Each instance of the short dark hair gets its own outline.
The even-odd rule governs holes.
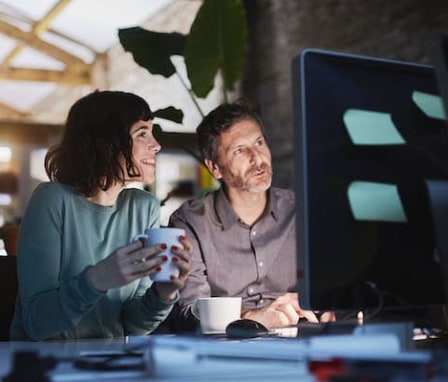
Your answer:
[[[132,160],[132,140],[129,133],[131,126],[139,120],[149,121],[155,118],[147,102],[142,98],[134,94],[120,91],[95,91],[75,102],[69,111],[63,135],[60,143],[50,148],[45,159],[45,168],[50,180],[72,185],[77,190],[87,196],[91,196],[101,189],[106,191],[115,181],[124,182],[127,177],[136,177],[140,175],[138,169]],[[126,160],[126,175],[120,163],[121,156]]]
[[[218,146],[221,133],[225,131],[238,122],[245,119],[251,119],[258,123],[264,136],[265,133],[263,124],[261,118],[250,103],[244,99],[239,99],[234,102],[221,104],[206,115],[198,126],[196,131],[197,133],[198,147],[203,160],[210,159],[217,164],[218,160]]]

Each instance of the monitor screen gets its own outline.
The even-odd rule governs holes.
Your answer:
[[[448,180],[448,137],[442,103],[432,67],[416,64],[320,50],[309,49],[294,57],[292,63],[294,112],[295,187],[297,204],[297,245],[300,304],[307,309],[381,312],[439,305],[447,301],[439,258],[436,247],[425,180]]]

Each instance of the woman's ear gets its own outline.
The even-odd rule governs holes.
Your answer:
[[[222,178],[222,174],[221,173],[218,165],[210,159],[209,160],[208,158],[204,160],[204,162],[206,166],[213,176],[218,180]]]

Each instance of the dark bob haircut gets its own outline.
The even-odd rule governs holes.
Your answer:
[[[63,135],[60,143],[50,148],[45,159],[45,170],[51,181],[56,181],[73,186],[78,191],[87,196],[92,196],[100,190],[106,190],[116,182],[123,182],[130,177],[136,177],[140,175],[138,169],[132,161],[132,140],[129,133],[131,126],[139,120],[147,121],[153,119],[153,114],[147,102],[142,98],[134,94],[120,91],[96,91],[76,101],[69,111]],[[120,162],[123,157],[125,161],[126,173]]]

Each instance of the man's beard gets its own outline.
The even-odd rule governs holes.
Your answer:
[[[223,178],[224,183],[229,187],[243,191],[251,192],[255,193],[262,192],[266,191],[271,186],[272,178],[272,168],[268,163],[263,162],[260,166],[254,166],[250,168],[245,172],[244,176],[236,175],[232,173],[224,166],[220,168]],[[263,177],[263,181],[258,180],[256,184],[252,184],[253,176],[261,171],[264,171]]]

